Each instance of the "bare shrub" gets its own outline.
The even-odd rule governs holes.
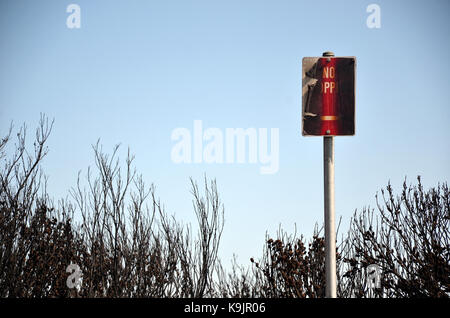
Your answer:
[[[363,209],[361,213],[355,213],[343,252],[347,266],[343,276],[344,296],[351,297],[368,297],[367,278],[367,267],[372,264],[378,265],[382,272],[381,279],[381,288],[375,290],[374,296],[379,297],[450,297],[450,226],[449,192],[447,184],[440,185],[427,191],[423,189],[419,176],[418,184],[414,186],[408,186],[405,181],[400,195],[396,196],[390,184],[382,192],[382,201],[378,203],[379,217],[369,208]]]
[[[280,229],[276,239],[267,237],[263,256],[260,260],[250,259],[254,266],[254,274],[257,279],[258,293],[258,297],[295,298],[316,298],[325,296],[325,243],[324,238],[320,235],[321,231],[316,227],[312,238],[308,244],[303,237],[297,238],[296,235],[289,235]],[[337,262],[339,267],[340,261],[340,256],[337,252]]]
[[[12,125],[7,136],[0,141],[0,158],[2,165],[0,172],[0,297],[28,297],[35,296],[40,297],[67,296],[69,292],[65,285],[64,271],[66,262],[73,257],[73,245],[76,244],[70,223],[70,214],[55,212],[45,190],[46,180],[41,170],[40,164],[48,151],[45,144],[50,134],[53,123],[49,123],[45,116],[41,116],[34,143],[34,151],[30,153],[26,149],[26,125],[22,127],[17,134],[17,139],[12,156],[8,156],[6,148],[11,141]]]
[[[167,215],[155,195],[155,187],[146,188],[142,176],[138,175],[132,165],[133,159],[129,152],[125,162],[123,174],[116,154],[119,147],[115,147],[111,158],[103,153],[98,143],[93,147],[98,175],[95,179],[89,169],[87,175],[88,191],[81,187],[79,178],[77,188],[72,190],[72,195],[82,216],[82,221],[79,232],[84,248],[81,252],[83,276],[83,286],[80,295],[92,297],[204,297],[212,294],[212,278],[223,225],[223,207],[220,202],[215,181],[208,182],[205,176],[205,196],[202,196],[196,183],[191,179],[194,211],[198,222],[198,236],[193,237],[190,226],[184,226],[174,218]]]
[[[40,165],[48,150],[45,145],[53,126],[42,115],[34,144],[34,154],[29,154],[26,148],[26,131],[25,126],[18,132],[14,155],[8,156],[6,149],[11,139],[12,126],[6,137],[0,140],[0,157],[2,164],[0,175],[0,297],[206,297],[215,295],[213,280],[224,219],[223,205],[220,201],[215,181],[204,180],[205,192],[201,193],[197,184],[191,179],[194,212],[198,222],[198,234],[194,236],[189,225],[185,226],[166,214],[155,194],[155,186],[146,187],[142,176],[138,175],[133,165],[133,158],[129,151],[124,163],[117,156],[119,146],[114,147],[111,157],[103,152],[99,143],[93,146],[95,165],[94,170],[88,169],[85,187],[79,172],[77,185],[70,192],[73,201],[60,199],[58,207],[54,207],[47,194],[45,180]],[[69,289],[66,285],[68,275],[65,268],[72,263],[79,264],[82,274],[81,288]],[[78,216],[78,221],[74,222],[74,215]]]
[[[6,136],[0,141],[0,297],[291,297],[308,298],[325,297],[325,260],[324,239],[316,226],[312,239],[308,243],[302,236],[290,235],[280,229],[276,238],[267,237],[261,259],[252,258],[247,266],[238,265],[234,258],[230,272],[225,269],[217,256],[224,223],[224,206],[220,200],[215,180],[204,179],[202,192],[194,179],[190,181],[196,225],[184,224],[166,213],[156,194],[154,185],[146,186],[142,175],[138,174],[129,150],[123,162],[118,157],[119,146],[114,147],[111,156],[103,152],[99,142],[93,146],[95,167],[88,169],[85,178],[79,172],[76,186],[70,190],[71,199],[59,200],[56,207],[47,194],[46,179],[41,169],[41,163],[48,151],[46,144],[53,126],[45,116],[41,116],[32,151],[27,151],[25,125],[18,131],[16,144],[11,145],[12,126]],[[355,212],[346,237],[337,248],[338,297],[450,297],[450,226],[449,191],[446,183],[425,191],[419,176],[417,186],[407,186],[405,181],[401,194],[396,196],[390,184],[382,192],[382,201],[377,197],[378,211],[368,208]],[[82,285],[72,289],[67,286],[67,266],[72,263],[79,265],[82,273]],[[369,287],[369,269],[372,264],[381,268],[380,288],[373,290]],[[10,155],[8,146],[14,150]]]

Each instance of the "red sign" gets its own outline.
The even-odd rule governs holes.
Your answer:
[[[355,79],[356,57],[304,57],[302,65],[302,105],[302,134],[305,136],[322,136],[355,135]]]

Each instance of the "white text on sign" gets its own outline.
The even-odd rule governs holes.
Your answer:
[[[322,83],[321,92],[325,94],[333,94],[335,90],[335,82],[333,81],[323,81]],[[323,68],[323,73],[322,78],[325,79],[334,79],[335,77],[335,69],[334,65],[329,67],[327,66]]]

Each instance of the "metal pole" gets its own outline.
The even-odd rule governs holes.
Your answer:
[[[325,243],[325,261],[326,283],[326,298],[336,298],[336,244],[335,221],[334,181],[334,136],[324,136],[323,142],[324,148],[324,209]],[[335,55],[331,52],[326,52],[322,54],[325,57],[332,57]]]
[[[334,177],[334,136],[324,136],[324,210],[325,232],[325,257],[326,285],[326,298],[336,298],[336,239],[335,226]]]

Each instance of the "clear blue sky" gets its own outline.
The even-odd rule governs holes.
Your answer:
[[[307,56],[320,56],[325,50],[333,50],[337,56],[357,56],[356,136],[335,138],[336,184],[336,214],[343,217],[342,228],[346,228],[354,211],[368,205],[375,206],[374,194],[390,180],[398,192],[405,177],[411,183],[420,174],[426,187],[448,180],[450,175],[449,125],[450,115],[449,1],[245,1],[241,0],[193,1],[101,1],[97,0],[45,1],[1,0],[0,5],[0,134],[5,134],[12,120],[18,128],[24,121],[33,133],[41,112],[56,120],[48,144],[50,151],[44,163],[45,172],[49,177],[48,190],[55,199],[66,196],[70,188],[75,185],[78,171],[86,172],[88,166],[94,164],[91,146],[99,137],[106,151],[120,142],[122,159],[128,146],[136,156],[136,165],[148,184],[153,182],[167,211],[185,222],[195,222],[189,190],[189,176],[201,181],[204,174],[216,179],[225,207],[226,221],[220,255],[226,264],[236,252],[240,263],[248,264],[249,257],[261,255],[265,232],[274,235],[279,225],[291,233],[297,223],[297,232],[310,236],[315,223],[323,220],[322,138],[301,137],[301,58]],[[277,174],[261,175],[256,164],[176,164],[171,161],[171,132],[178,127],[192,128],[194,119],[202,119],[204,127],[231,128],[280,128],[280,166]],[[366,25],[367,5],[377,3],[381,9],[381,29],[369,29]],[[81,7],[81,29],[68,29],[66,7],[73,2]]]

